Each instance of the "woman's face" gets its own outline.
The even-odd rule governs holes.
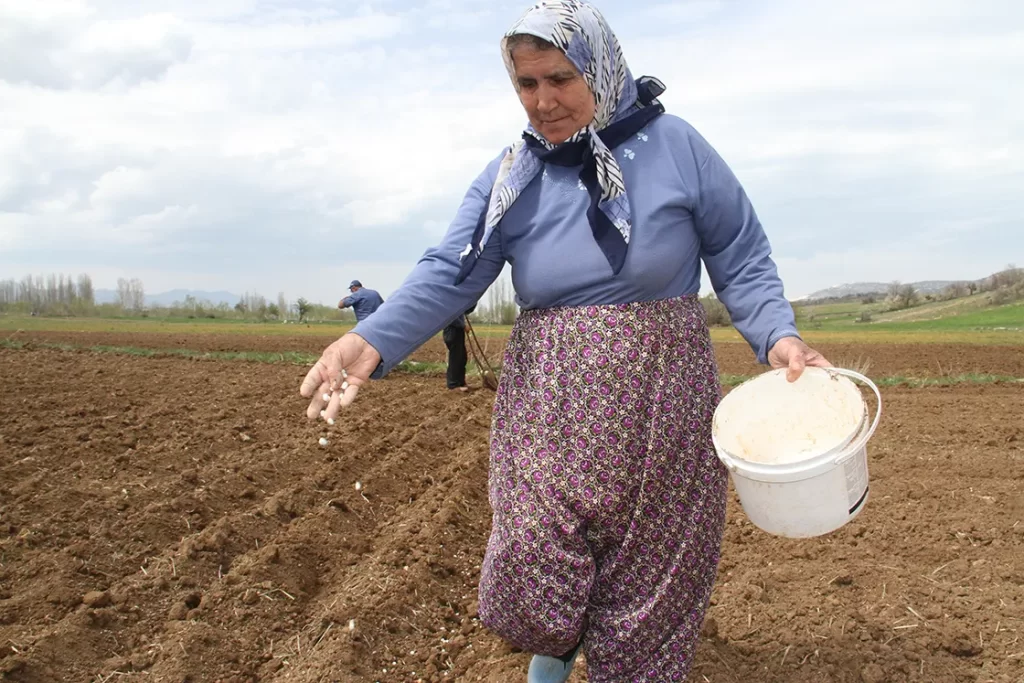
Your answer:
[[[596,105],[593,95],[585,80],[576,68],[559,49],[539,50],[529,45],[520,45],[513,48],[512,55],[519,96],[533,128],[552,144],[561,144],[578,131],[591,123],[594,117]]]

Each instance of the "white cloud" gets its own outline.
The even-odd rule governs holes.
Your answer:
[[[91,203],[95,206],[101,206],[105,204],[115,203],[126,198],[134,198],[143,193],[147,185],[145,174],[141,169],[128,168],[120,166],[115,169],[102,175],[94,184],[96,188],[90,197]]]
[[[398,16],[383,14],[368,15],[299,23],[281,22],[263,24],[201,25],[198,30],[199,48],[210,52],[256,52],[264,54],[276,51],[289,51],[307,53],[338,48],[390,38],[402,30],[402,20]]]
[[[0,80],[52,88],[96,88],[109,85],[131,86],[149,80],[160,79],[173,65],[186,61],[190,55],[193,42],[183,23],[168,13],[151,14],[125,19],[98,19],[94,10],[81,2],[53,2],[27,3],[4,0],[0,5]]]
[[[66,213],[80,201],[80,197],[77,191],[72,189],[59,196],[45,200],[38,200],[32,203],[29,208],[29,213],[42,215],[49,214],[61,215]]]
[[[194,42],[183,24],[170,14],[162,13],[143,16],[136,19],[126,19],[99,21],[89,26],[81,37],[61,59],[62,66],[71,72],[76,83],[95,86],[109,84],[114,80],[126,86],[160,78],[173,66],[188,59]]]

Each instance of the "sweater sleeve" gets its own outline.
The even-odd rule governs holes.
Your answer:
[[[767,237],[750,201],[738,180],[722,158],[705,141],[699,140],[693,147],[706,149],[707,155],[698,171],[698,194],[694,217],[701,243],[701,255],[716,293],[729,311],[733,324],[754,350],[760,363],[767,364],[767,354],[776,341],[786,336],[798,336],[792,307],[785,297],[783,285],[771,256],[771,248]]]
[[[380,379],[412,352],[458,317],[480,298],[501,272],[505,262],[499,232],[495,230],[469,276],[459,286],[454,283],[460,268],[459,255],[471,240],[481,214],[485,210],[498,169],[499,157],[472,183],[445,236],[439,245],[426,251],[401,286],[374,314],[358,324],[352,331],[361,336],[379,352],[383,360],[371,377]]]

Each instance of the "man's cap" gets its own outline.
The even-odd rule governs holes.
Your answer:
[[[362,283],[358,280],[354,280],[350,283],[349,288],[356,287],[363,287]]]

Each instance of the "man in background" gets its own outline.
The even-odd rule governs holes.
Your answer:
[[[370,289],[364,288],[360,281],[354,279],[349,286],[350,295],[342,299],[338,305],[338,309],[352,308],[355,314],[357,321],[362,321],[376,311],[384,301],[377,291]]]
[[[467,352],[465,340],[466,317],[475,310],[475,304],[443,329],[442,336],[448,351],[448,365],[446,375],[447,389],[456,390],[463,392],[469,391],[466,381]]]

